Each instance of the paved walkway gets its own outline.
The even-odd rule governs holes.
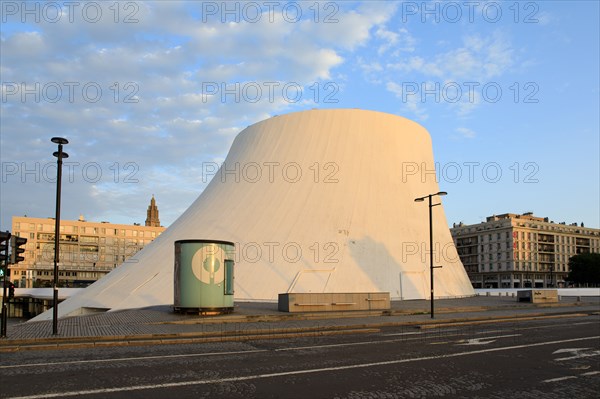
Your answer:
[[[558,304],[536,304],[521,302],[510,296],[479,296],[467,298],[435,300],[435,320],[429,317],[430,302],[426,300],[393,301],[391,311],[317,313],[284,313],[277,311],[277,303],[236,303],[234,313],[228,315],[206,316],[175,314],[169,306],[162,306],[64,318],[58,321],[58,336],[52,336],[52,321],[28,322],[18,322],[14,319],[8,324],[7,338],[0,339],[0,349],[42,342],[64,342],[110,340],[137,340],[157,338],[208,337],[221,337],[235,334],[242,335],[312,331],[328,331],[396,324],[426,324],[434,322],[463,321],[502,318],[512,318],[569,313],[589,313],[600,312],[600,297],[581,297],[579,302],[576,297],[562,297]]]

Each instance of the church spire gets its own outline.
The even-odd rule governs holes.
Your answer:
[[[147,212],[147,218],[145,222],[146,227],[147,226],[160,227],[159,214],[158,208],[157,208],[154,196],[154,194],[153,193]]]

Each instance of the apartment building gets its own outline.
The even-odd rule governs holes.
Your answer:
[[[84,287],[99,279],[121,264],[151,242],[166,229],[160,225],[154,197],[148,209],[145,227],[139,224],[129,225],[86,221],[82,216],[77,220],[61,220],[60,226],[59,277],[59,287]],[[55,230],[55,218],[36,218],[24,216],[12,218],[12,234],[27,238],[24,255],[25,260],[15,265],[10,265],[10,280],[18,287],[51,287],[53,283]]]
[[[491,288],[556,287],[564,286],[568,272],[568,262],[570,257],[583,253],[600,253],[600,230],[584,227],[584,223],[578,224],[555,223],[547,218],[537,217],[531,213],[513,214],[509,213],[487,217],[485,221],[478,224],[466,225],[462,223],[454,225],[451,231],[459,256],[475,288]]]

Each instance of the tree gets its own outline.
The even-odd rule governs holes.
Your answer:
[[[575,284],[592,286],[596,286],[600,285],[600,254],[596,253],[587,253],[583,254],[580,254],[573,256],[569,259],[569,274],[567,279]]]

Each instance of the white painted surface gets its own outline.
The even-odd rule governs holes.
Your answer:
[[[558,295],[568,297],[585,296],[589,296],[596,297],[600,296],[600,288],[558,288]],[[476,295],[487,295],[488,293],[492,296],[506,296],[507,292],[509,297],[513,292],[516,298],[518,291],[528,290],[532,290],[532,288],[518,288],[513,289],[509,288],[497,288],[495,289],[475,289]],[[535,290],[542,290],[545,288],[533,288]],[[552,287],[547,289],[553,289]]]
[[[236,242],[238,257],[235,268],[235,298],[239,300],[276,301],[278,294],[296,290],[300,292],[390,292],[392,299],[429,298],[429,231],[427,202],[415,203],[414,198],[440,191],[433,174],[421,175],[421,171],[435,169],[430,136],[422,126],[405,118],[379,112],[350,109],[304,111],[271,118],[244,129],[235,139],[225,162],[228,171],[238,167],[239,173],[217,174],[196,201],[158,238],[108,275],[59,306],[59,315],[75,314],[82,307],[108,308],[115,310],[173,303],[173,285],[174,241],[182,239],[210,239]],[[435,270],[435,295],[442,297],[473,296],[473,290],[454,247],[442,205],[433,209],[434,240],[441,248],[436,263],[444,266]],[[52,313],[46,312],[33,320],[50,319]],[[262,168],[262,176],[256,179],[256,166]],[[262,250],[261,255],[256,260],[256,246]],[[301,248],[301,257],[295,256],[294,249]],[[417,174],[409,174],[415,167]]]

